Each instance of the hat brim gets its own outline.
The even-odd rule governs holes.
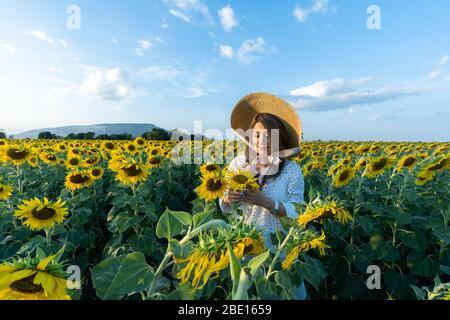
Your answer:
[[[291,153],[296,152],[292,149],[298,149],[302,138],[302,128],[301,121],[297,112],[289,103],[282,99],[269,93],[257,92],[248,95],[244,97],[237,103],[232,112],[231,117],[231,128],[242,138],[237,131],[240,130],[247,131],[250,127],[252,121],[257,114],[265,113],[274,115],[282,121],[286,128],[288,136],[288,150],[279,150]]]

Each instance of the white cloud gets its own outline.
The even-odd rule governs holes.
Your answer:
[[[48,43],[50,44],[54,44],[55,42],[52,38],[47,35],[44,31],[37,30],[33,30],[26,33],[38,39]]]
[[[219,47],[219,51],[222,56],[229,59],[235,57],[241,62],[246,63],[251,63],[259,59],[261,55],[266,54],[278,54],[278,48],[275,46],[273,46],[268,49],[265,40],[261,37],[257,37],[259,38],[245,40],[237,50],[228,45],[221,44]]]
[[[238,26],[238,22],[236,18],[233,10],[231,6],[227,5],[218,11],[221,23],[223,27],[226,32],[230,32],[234,27]]]
[[[139,47],[133,49],[134,53],[139,56],[144,56],[145,52],[152,48],[155,44],[152,42],[148,40],[144,39],[138,39],[137,41],[139,45]],[[157,37],[155,37],[155,41],[159,43],[162,41],[161,38]]]
[[[304,9],[297,5],[294,10],[293,13],[297,20],[302,23],[305,22],[308,16],[309,15],[308,10]]]
[[[57,67],[51,66],[47,68],[48,71],[56,73],[63,73],[64,71],[65,70],[61,67],[59,66]]]
[[[110,41],[111,43],[116,45],[119,44],[119,40],[117,38],[113,37]]]
[[[191,21],[189,17],[185,14],[184,14],[181,12],[173,9],[169,9],[171,10],[169,11],[172,15],[181,19],[187,23],[191,23]]]
[[[443,65],[447,63],[448,62],[450,57],[449,56],[447,53],[446,55],[445,55],[440,59],[438,63],[440,64],[438,65]]]
[[[172,15],[181,19],[187,23],[197,24],[196,21],[206,20],[208,24],[214,24],[212,16],[207,6],[203,2],[202,0],[164,0],[165,4],[169,7],[169,11]]]
[[[396,88],[392,86],[381,85],[375,81],[377,79],[370,77],[366,77],[351,81],[347,81],[341,78],[329,80],[320,81],[313,84],[295,89],[290,92],[291,97],[295,100],[294,105],[299,108],[317,111],[323,111],[339,109],[347,109],[352,108],[347,112],[354,113],[355,111],[354,106],[369,105],[394,100],[402,97],[421,94],[423,92],[415,88],[406,88],[400,87]]]
[[[431,71],[427,76],[427,79],[431,80],[435,79],[441,75],[442,74],[442,70],[435,70]]]
[[[227,45],[220,45],[220,51],[221,55],[225,57],[226,58],[233,58],[234,56],[234,51],[232,47]]]
[[[141,77],[146,80],[158,81],[165,80],[170,80],[182,75],[184,71],[172,66],[163,67],[156,65],[152,66],[151,66],[143,68],[136,73],[137,76]]]
[[[31,30],[33,31],[28,31],[27,34],[32,36],[37,39],[45,42],[52,45],[56,43],[59,43],[62,47],[67,48],[68,46],[68,44],[64,39],[60,38],[56,39],[56,40],[49,36],[46,32],[39,30]]]
[[[0,48],[3,50],[12,54],[15,54],[16,52],[16,50],[14,46],[10,44],[6,43],[2,43],[1,45],[0,43]]]
[[[237,54],[239,59],[244,62],[252,62],[258,59],[258,55],[256,54],[262,54],[266,52],[266,45],[265,40],[261,37],[259,37],[255,39],[249,39],[243,42]]]
[[[301,7],[300,5],[296,5],[293,11],[294,16],[299,22],[304,23],[311,14],[319,14],[332,13],[336,12],[336,8],[334,6],[330,6],[329,1],[327,0],[313,0],[312,4],[308,7]]]
[[[69,47],[68,43],[63,39],[60,38],[56,40],[59,42],[62,47],[67,48]]]
[[[127,71],[121,68],[107,69],[102,69],[95,67],[85,67],[86,77],[82,85],[80,86],[79,91],[82,96],[93,97],[103,100],[122,100],[127,98],[130,96],[130,92],[132,85]]]
[[[317,98],[325,97],[326,96],[337,92],[338,90],[343,88],[345,84],[345,80],[338,77],[337,79],[321,81],[315,83],[309,86],[301,87],[291,91],[290,94],[297,97],[305,96]]]

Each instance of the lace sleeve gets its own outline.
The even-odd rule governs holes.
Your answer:
[[[300,203],[304,201],[304,179],[302,171],[300,165],[295,162],[291,162],[291,163],[288,169],[288,177],[286,200],[282,202],[285,208],[286,213],[289,218],[293,219],[297,218],[298,214],[295,209],[294,203]]]

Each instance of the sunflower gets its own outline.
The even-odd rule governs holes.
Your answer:
[[[138,145],[137,145],[133,142],[128,142],[124,147],[125,151],[129,153],[130,154],[137,154],[139,153],[139,149]]]
[[[295,260],[301,253],[306,252],[312,249],[318,249],[321,256],[325,256],[325,249],[326,249],[331,247],[325,244],[325,235],[323,229],[321,235],[319,236],[314,233],[310,231],[307,231],[302,234],[299,239],[295,241],[282,263],[282,269],[286,270],[290,269]]]
[[[239,169],[236,171],[228,171],[226,174],[226,179],[228,184],[232,190],[237,191],[243,191],[248,190],[255,191],[259,190],[258,179],[251,174],[250,171],[246,171]]]
[[[4,184],[0,181],[0,200],[6,200],[11,197],[13,190],[12,186]]]
[[[103,150],[109,151],[113,151],[116,147],[114,143],[110,141],[104,141],[101,146],[100,148]]]
[[[151,168],[157,168],[161,167],[161,166],[163,162],[163,158],[159,156],[153,156],[148,159],[147,163],[150,169]]]
[[[355,169],[359,171],[360,170],[365,169],[367,165],[367,161],[366,158],[362,158],[358,160],[355,165]]]
[[[53,203],[46,198],[42,201],[37,198],[30,200],[24,200],[22,204],[18,206],[18,208],[13,215],[19,219],[24,220],[23,224],[33,230],[52,229],[56,223],[61,224],[68,214],[68,209],[64,207],[65,203],[60,200]]]
[[[365,175],[370,178],[373,178],[381,174],[383,174],[386,169],[391,167],[394,163],[395,159],[391,157],[381,156],[371,160],[367,165]]]
[[[353,179],[356,173],[356,170],[352,167],[342,167],[342,168],[338,170],[338,172],[334,175],[333,180],[333,186],[337,187],[338,188],[345,186]]]
[[[134,142],[136,145],[141,147],[145,145],[146,144],[146,140],[142,137],[136,137],[134,141]]]
[[[30,156],[27,160],[28,164],[33,167],[37,167],[39,165],[38,158],[35,156]]]
[[[71,190],[82,189],[82,188],[90,186],[93,182],[93,180],[89,172],[85,171],[81,171],[77,170],[77,171],[69,173],[66,177],[65,181],[65,185],[66,189]]]
[[[127,185],[133,185],[137,183],[142,182],[146,180],[149,174],[149,170],[147,165],[136,163],[130,162],[123,165],[117,171],[117,180],[121,182],[122,184]]]
[[[404,168],[408,169],[411,172],[416,164],[417,162],[417,158],[413,155],[405,155],[400,159],[396,168],[395,171],[398,172],[402,170]]]
[[[66,161],[66,164],[68,168],[75,169],[81,166],[81,160],[79,156],[71,155],[73,156],[69,156]]]
[[[0,265],[0,300],[70,300],[71,298],[67,292],[67,282],[61,266],[56,265],[54,260],[55,256],[50,256],[38,261],[36,260],[27,260],[23,259],[15,260],[10,263],[6,262]]]
[[[450,167],[450,156],[446,156],[448,157],[441,158],[441,159],[430,164],[426,167],[426,171],[432,172],[436,172],[444,170]]]
[[[208,282],[210,278],[214,278],[218,276],[221,270],[226,269],[230,263],[230,258],[228,246],[224,243],[211,238],[210,241],[205,241],[207,245],[200,245],[185,259],[181,259],[173,258],[177,264],[187,263],[176,275],[182,284],[189,282],[191,278],[194,290],[202,289]],[[241,260],[244,256],[251,255],[258,255],[262,253],[264,249],[264,243],[262,237],[256,238],[246,236],[231,242],[231,248],[237,259]]]
[[[435,175],[435,172],[427,170],[427,167],[426,167],[420,171],[417,175],[416,177],[415,184],[421,186],[425,184],[429,181],[433,179]]]
[[[21,146],[7,146],[2,153],[4,162],[11,162],[16,165],[20,165],[26,163],[28,159],[32,156],[32,152],[28,149]]]
[[[219,175],[221,174],[221,170],[220,166],[216,164],[211,163],[209,164],[203,164],[200,168],[200,172],[203,176],[207,176],[211,174]]]
[[[86,167],[95,166],[99,163],[101,159],[100,156],[96,155],[91,155],[83,161],[83,166]]]
[[[103,177],[104,171],[101,167],[95,166],[89,170],[90,175],[93,180],[99,180]]]
[[[222,198],[224,194],[227,189],[227,182],[223,177],[210,174],[210,175],[201,178],[202,184],[198,187],[197,187],[196,191],[200,198],[208,201],[212,201],[218,198]]]
[[[304,227],[311,221],[317,221],[322,222],[326,219],[332,218],[336,219],[339,223],[343,224],[347,223],[353,219],[351,215],[342,204],[338,203],[335,201],[327,201],[315,200],[310,204],[308,205],[304,213],[299,215],[297,219],[298,224]]]

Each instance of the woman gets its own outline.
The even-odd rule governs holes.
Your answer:
[[[232,204],[238,204],[243,213],[245,222],[254,225],[262,232],[266,246],[275,254],[276,246],[271,239],[271,234],[282,228],[280,218],[285,217],[295,219],[298,215],[293,204],[302,202],[304,198],[304,180],[300,166],[294,161],[289,161],[288,158],[298,154],[301,140],[301,124],[297,112],[285,101],[275,96],[265,93],[255,93],[247,96],[238,102],[233,111],[231,118],[231,127],[247,145],[246,153],[239,155],[230,162],[228,171],[247,170],[257,176],[260,186],[260,190],[256,192],[234,192],[229,190],[219,202],[223,212],[230,212]],[[303,282],[297,290],[297,299],[306,299],[306,294]]]

